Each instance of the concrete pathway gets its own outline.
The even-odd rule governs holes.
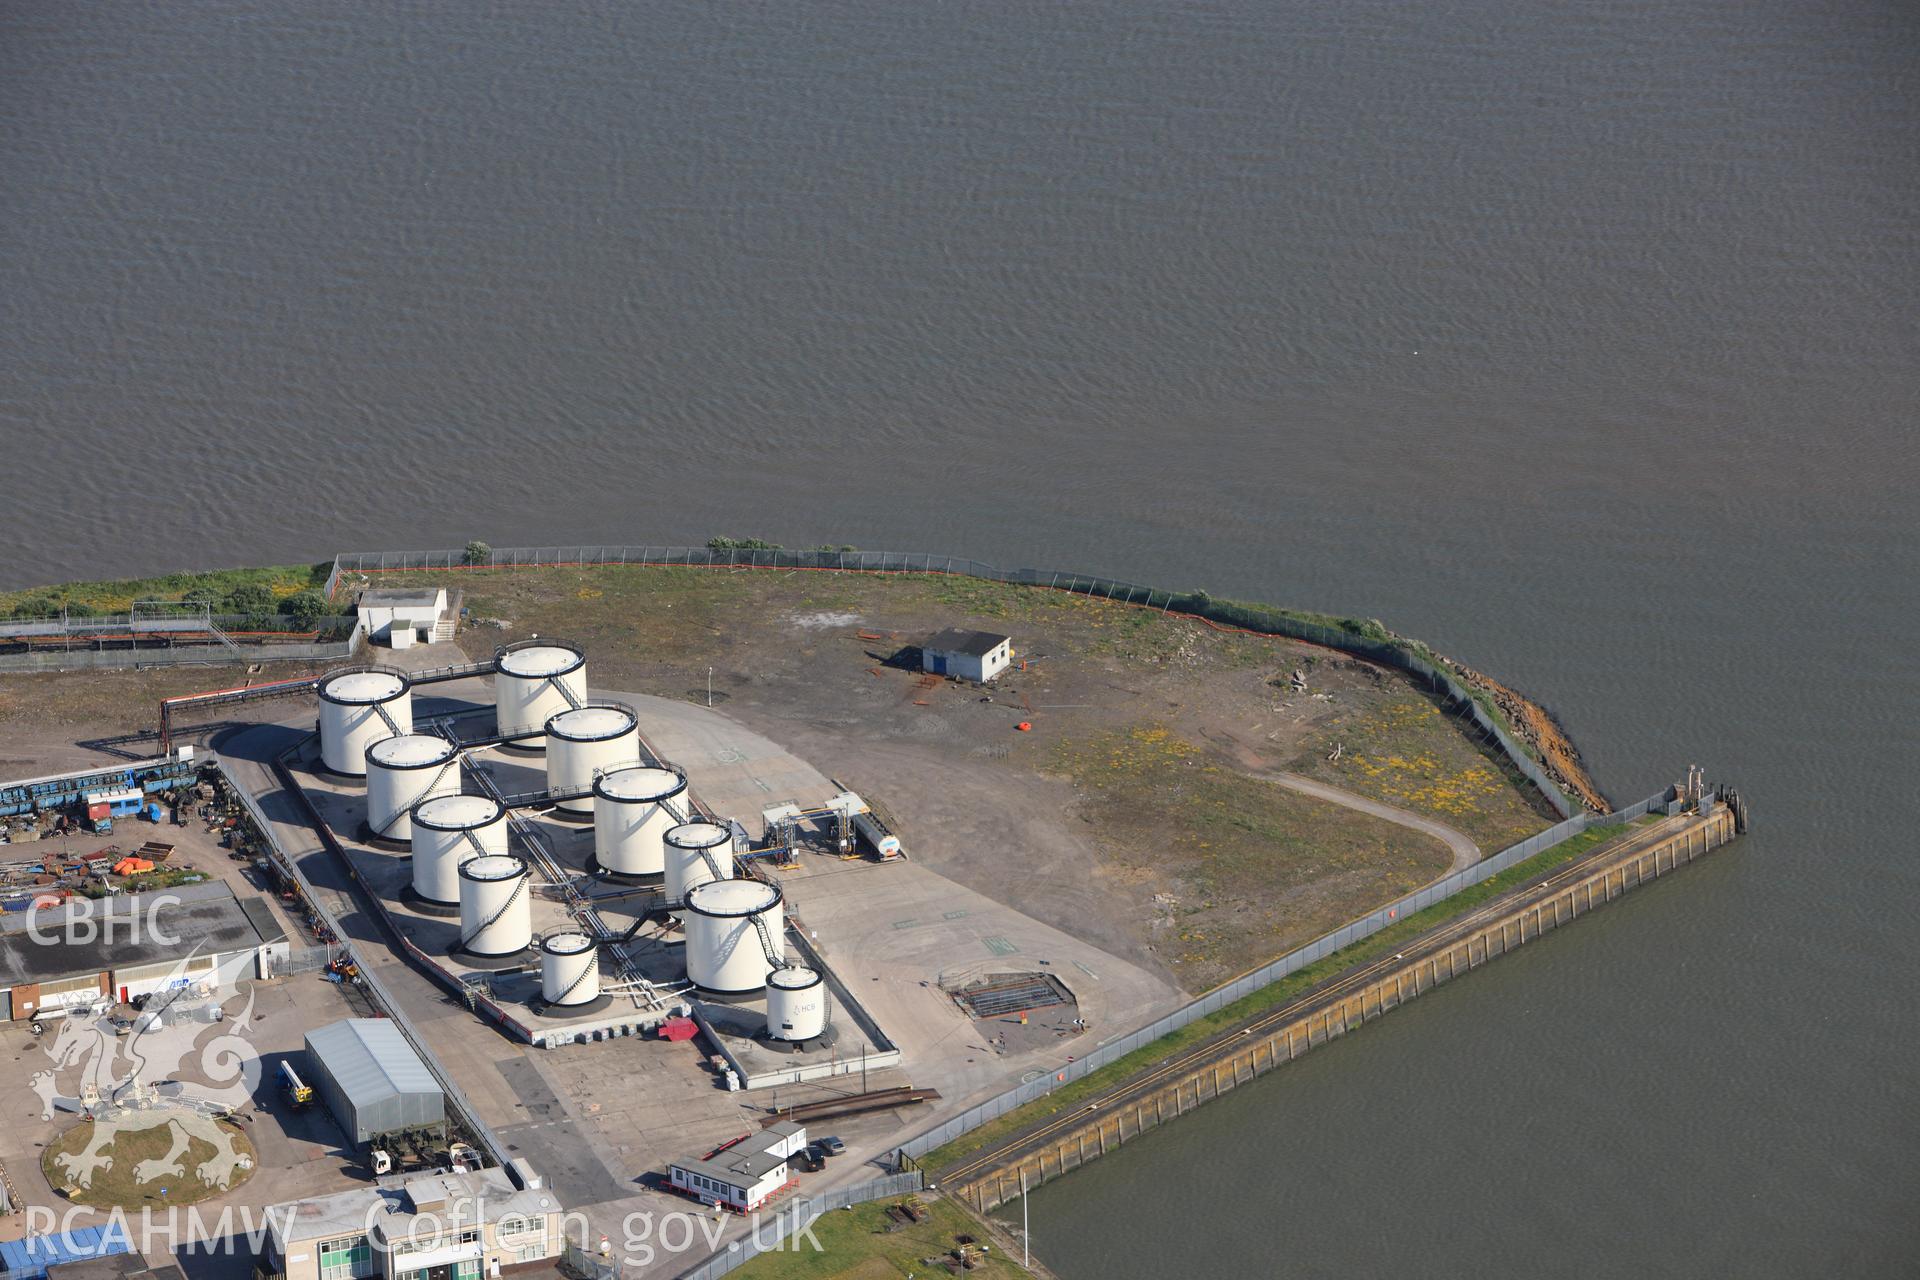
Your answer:
[[[1452,862],[1447,874],[1465,869],[1480,860],[1484,854],[1475,843],[1457,830],[1413,812],[1370,799],[1321,781],[1286,772],[1260,772],[1253,775],[1307,795],[1425,833],[1445,843],[1452,853]]]

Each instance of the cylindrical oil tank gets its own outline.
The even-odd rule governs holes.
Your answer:
[[[680,822],[688,780],[679,769],[637,765],[604,772],[593,783],[596,861],[603,870],[624,875],[658,875],[664,872],[663,836],[666,830]]]
[[[744,994],[761,991],[784,952],[782,892],[775,886],[753,879],[713,880],[695,887],[687,896],[685,917],[687,974],[696,986],[717,994]],[[757,923],[765,927],[764,939]]]
[[[505,809],[493,798],[477,795],[451,795],[428,799],[415,805],[410,814],[412,825],[412,888],[418,897],[443,906],[456,906],[461,899],[458,869],[461,864],[482,854],[506,854],[508,847],[508,832]]]
[[[412,733],[411,682],[403,672],[379,667],[344,668],[322,676],[317,685],[322,762],[328,770],[358,777],[366,772],[365,751],[373,742],[398,734]]]
[[[670,827],[663,835],[664,874],[663,893],[667,902],[683,902],[694,887],[713,880],[731,878],[734,874],[731,830],[725,825],[705,821],[696,821]],[[684,920],[684,912],[676,910],[671,914]]]
[[[461,950],[474,956],[495,957],[523,951],[531,942],[531,887],[526,862],[510,854],[490,854],[473,858],[458,866]]]
[[[541,941],[542,998],[547,1004],[564,1008],[592,1003],[599,995],[599,966],[596,945],[592,937],[583,932],[567,931],[548,936]]]
[[[404,843],[412,840],[411,808],[423,800],[459,793],[462,778],[455,743],[431,734],[405,734],[379,739],[366,749],[367,821],[372,835]]]
[[[584,653],[578,647],[562,641],[532,640],[503,648],[497,653],[495,687],[497,723],[502,733],[512,733],[544,726],[553,715],[587,701]],[[546,746],[544,736],[522,739],[515,745],[536,749]],[[571,702],[559,686],[572,693]]]
[[[587,792],[559,802],[555,806],[567,815],[584,816],[593,813],[594,799],[590,790],[598,774],[640,761],[636,714],[622,704],[602,703],[559,712],[547,721],[547,774],[549,792]]]
[[[822,974],[805,966],[783,966],[772,971],[767,977],[767,1033],[770,1039],[797,1041],[812,1039],[823,1034],[826,1024],[826,989]]]

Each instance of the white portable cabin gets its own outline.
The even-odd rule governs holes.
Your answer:
[[[718,1204],[744,1214],[760,1207],[766,1200],[794,1181],[789,1160],[808,1145],[804,1125],[782,1120],[702,1158],[673,1161],[669,1167],[671,1185],[707,1204]]]

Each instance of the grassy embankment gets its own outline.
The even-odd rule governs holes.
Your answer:
[[[960,1159],[1019,1133],[1022,1129],[1082,1104],[1123,1083],[1128,1077],[1259,1014],[1275,1009],[1347,969],[1392,951],[1413,937],[1467,912],[1514,887],[1577,858],[1629,830],[1656,820],[1650,816],[1622,826],[1604,825],[1589,830],[1329,956],[1248,995],[1093,1072],[948,1143],[920,1159],[921,1166],[934,1173]]]
[[[25,616],[56,614],[64,607],[86,609],[105,614],[124,611],[135,601],[178,601],[195,592],[217,601],[244,587],[261,586],[278,598],[323,587],[333,564],[329,561],[313,565],[290,565],[227,569],[197,573],[178,573],[138,579],[68,583],[0,592],[0,618],[15,613]]]
[[[1157,952],[1189,990],[1205,990],[1243,970],[1257,958],[1277,955],[1344,923],[1367,904],[1388,901],[1431,881],[1448,867],[1448,851],[1437,841],[1378,818],[1337,807],[1223,765],[1161,724],[1060,739],[1044,768],[1074,780],[1088,797],[1094,827],[1102,836],[1103,861],[1129,884],[1154,885],[1168,870],[1177,871],[1179,888],[1161,897],[1164,925],[1155,935]]]
[[[745,1280],[878,1280],[915,1275],[945,1274],[939,1259],[957,1247],[958,1236],[986,1240],[985,1230],[960,1206],[944,1198],[928,1197],[929,1220],[887,1232],[886,1201],[874,1202],[824,1214],[811,1228],[822,1247],[817,1252],[803,1239],[798,1247],[762,1255],[731,1273]],[[967,1275],[993,1278],[1025,1277],[1031,1274],[995,1246]]]

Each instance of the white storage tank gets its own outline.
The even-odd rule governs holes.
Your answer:
[[[731,831],[727,826],[712,822],[696,821],[673,826],[663,834],[664,871],[663,894],[668,903],[683,902],[694,887],[715,879],[727,879],[735,875]],[[677,910],[671,912],[675,918],[684,918],[684,912]]]
[[[532,640],[505,647],[496,653],[495,676],[496,715],[499,729],[503,734],[541,727],[557,713],[586,702],[585,656],[579,648],[563,641]],[[531,749],[545,748],[545,738],[538,736],[522,740],[513,745]],[[562,687],[572,694],[571,702]]]
[[[595,857],[601,870],[629,876],[661,875],[664,871],[663,833],[682,821],[688,784],[685,774],[674,768],[637,765],[604,772],[594,781]]]
[[[593,938],[584,932],[568,931],[548,936],[541,941],[542,1000],[549,1006],[567,1008],[593,1003],[599,995],[599,966],[597,948]]]
[[[784,966],[774,970],[767,978],[767,1036],[774,1040],[799,1041],[813,1039],[823,1034],[826,1026],[826,989],[822,973],[804,966]]]
[[[380,667],[344,668],[324,675],[317,684],[322,762],[329,771],[358,777],[366,772],[365,751],[373,742],[398,734],[412,733],[411,684],[404,672]]]
[[[531,944],[531,888],[527,865],[521,858],[508,854],[488,854],[471,859],[459,865],[460,951],[476,957],[496,957],[517,954]]]
[[[454,743],[431,734],[405,734],[379,739],[366,749],[367,822],[372,835],[405,844],[412,839],[411,808],[423,800],[460,792],[461,772]]]
[[[688,895],[685,915],[687,972],[694,985],[714,994],[746,994],[761,991],[784,952],[782,894],[778,887],[753,879],[725,879],[699,884]],[[765,927],[764,939],[756,923]]]
[[[560,712],[547,721],[547,779],[550,793],[583,792],[556,805],[562,813],[581,818],[592,814],[595,805],[591,789],[599,773],[640,762],[637,716],[630,707],[615,703],[601,703]]]
[[[412,888],[416,896],[436,905],[454,907],[461,901],[459,865],[483,854],[505,854],[508,849],[507,814],[503,806],[488,796],[458,794],[428,799],[415,805],[410,814],[412,825]]]

